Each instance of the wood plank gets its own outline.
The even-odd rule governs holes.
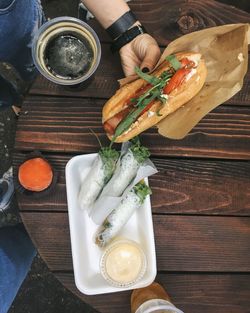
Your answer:
[[[175,305],[186,313],[225,313],[245,313],[249,312],[250,302],[250,285],[249,283],[250,275],[242,274],[187,274],[165,273],[157,274],[156,281],[160,282],[167,291]],[[74,283],[73,273],[64,273],[56,272],[55,274],[59,281],[81,299],[91,305],[101,313],[126,313],[130,312],[130,297],[131,291],[119,293],[93,296],[88,296],[84,295],[78,291]]]
[[[250,20],[250,14],[238,8],[211,0],[202,0],[204,1],[194,0],[189,1],[181,0],[159,0],[155,1],[149,0],[134,0],[129,3],[131,9],[146,28],[148,32],[154,36],[160,45],[165,46],[174,39],[184,34],[210,27],[234,23],[248,23]],[[102,42],[111,42],[110,38],[96,20],[90,20],[89,23],[94,29],[96,31]]]
[[[150,185],[153,191],[151,199],[153,213],[170,214],[228,215],[237,215],[250,216],[250,162],[206,161],[163,159],[155,159],[154,157],[153,161],[159,171],[160,172],[150,178]],[[59,180],[54,191],[49,195],[40,201],[29,197],[20,195],[18,196],[20,209],[26,211],[67,211],[66,189],[65,182],[65,167],[68,160],[75,155],[58,155],[51,154],[45,155],[59,174]],[[26,154],[15,154],[14,161],[15,168],[22,163],[25,158]]]
[[[173,216],[153,215],[157,258],[158,271],[184,271],[195,272],[199,271],[214,272],[250,272],[250,254],[249,250],[250,236],[250,219],[237,217],[187,216]],[[70,242],[67,213],[21,212],[22,218],[27,229],[39,252],[51,270],[72,270]]]
[[[96,138],[90,133],[90,128],[96,133],[104,144],[108,144],[108,139],[104,133],[101,121],[101,111],[104,101],[95,99],[88,99],[43,97],[29,97],[24,103],[22,107],[22,112],[19,118],[16,136],[15,148],[19,150],[30,150],[37,149],[42,151],[87,153],[96,152],[98,148],[98,144]],[[171,140],[158,135],[156,128],[152,128],[144,132],[141,136],[142,140],[154,156],[174,156],[197,157],[229,158],[234,159],[250,159],[250,108],[244,107],[230,107],[220,106],[203,118],[183,140]]]
[[[233,23],[246,23],[250,21],[250,16],[248,13],[230,6],[211,0],[203,0],[205,1],[193,0],[189,1],[181,0],[174,1],[170,0],[158,0],[156,6],[156,2],[151,0],[138,0],[136,1],[132,1],[130,5],[132,9],[136,14],[139,20],[141,20],[161,45],[166,45],[175,38],[184,34],[210,27]]]
[[[102,48],[102,56],[100,64],[93,81],[85,88],[82,90],[76,91],[64,86],[60,86],[51,82],[44,78],[40,75],[35,81],[30,89],[29,93],[33,95],[48,95],[70,97],[85,97],[104,98],[108,99],[114,94],[118,87],[117,80],[124,76],[121,67],[118,55],[112,55],[109,48],[109,45],[103,43]],[[250,62],[249,64],[249,69],[247,73],[244,82],[243,89],[227,102],[229,104],[246,105],[250,105]]]
[[[189,214],[244,215],[249,215],[250,203],[250,186],[249,182],[250,176],[250,162],[221,162],[182,160],[153,160],[159,172],[150,178],[150,183],[153,193],[152,195],[153,213]]]

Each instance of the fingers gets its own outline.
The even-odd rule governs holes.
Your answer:
[[[157,44],[151,44],[147,46],[146,52],[141,64],[140,67],[141,68],[143,72],[148,72],[152,70],[156,64],[159,59],[161,53],[159,48]]]
[[[137,65],[140,64],[140,60],[134,55],[129,56],[127,55],[123,56],[122,54],[121,57],[121,61],[124,73],[126,77],[129,76],[133,75],[135,74],[135,70],[134,70]]]
[[[120,50],[121,63],[125,76],[130,76],[135,74],[135,72],[134,70],[137,65],[138,67],[141,62],[136,53],[135,53],[131,43],[129,43]]]
[[[136,64],[131,64],[131,66],[128,66],[124,65],[123,67],[123,71],[126,77],[130,76],[135,74],[134,68],[135,68],[137,64],[135,63]]]
[[[148,34],[144,34],[137,37],[132,41],[120,49],[120,53],[121,61],[123,69],[125,75],[128,76],[135,74],[135,67],[138,66],[144,71],[151,71],[156,64],[159,58],[161,53],[157,43],[155,39]]]

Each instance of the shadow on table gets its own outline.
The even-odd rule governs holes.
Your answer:
[[[98,313],[98,312],[75,296],[61,285],[47,267],[39,255],[34,260],[31,270],[22,285],[21,288],[8,313],[25,313],[29,312],[42,313],[67,313],[71,312],[78,313]]]

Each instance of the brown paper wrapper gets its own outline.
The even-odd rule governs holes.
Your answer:
[[[248,68],[248,43],[250,43],[250,29],[249,24],[230,24],[217,27],[210,28],[185,35],[171,42],[164,51],[156,67],[164,60],[167,55],[179,52],[192,51],[201,53],[206,63],[208,73],[205,84],[200,92],[193,98],[183,106],[173,113],[168,116],[156,125],[160,134],[171,139],[181,139],[186,136],[191,129],[209,112],[235,95],[243,87],[243,80]],[[122,84],[127,83],[127,79],[121,81]]]

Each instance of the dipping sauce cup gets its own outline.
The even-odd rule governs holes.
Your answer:
[[[108,283],[116,287],[123,287],[125,288],[135,284],[142,278],[145,273],[146,269],[146,257],[142,249],[139,244],[134,241],[125,239],[120,239],[122,240],[117,240],[108,246],[105,251],[101,258],[100,265],[102,275]]]

